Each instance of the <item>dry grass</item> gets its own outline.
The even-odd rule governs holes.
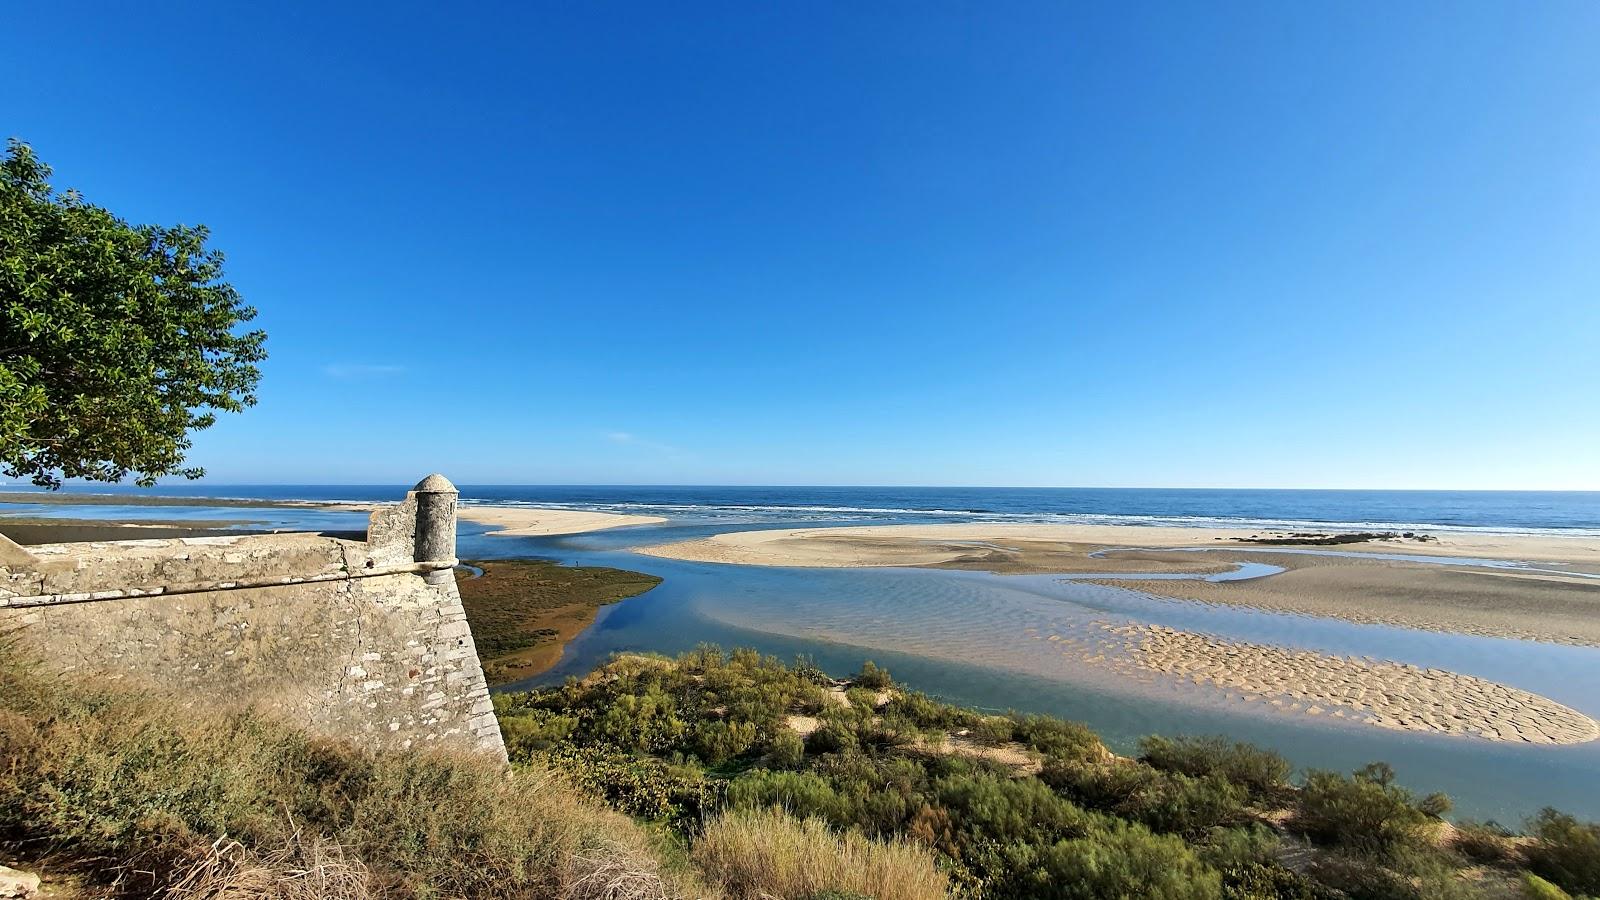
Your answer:
[[[316,839],[308,845],[297,842],[261,856],[236,841],[219,839],[211,845],[210,850],[173,873],[164,895],[172,900],[366,900],[372,899],[371,876],[360,862],[346,859],[341,847]]]
[[[723,884],[731,900],[795,900],[830,891],[868,896],[877,900],[930,900],[947,897],[947,879],[936,869],[932,853],[918,845],[905,842],[882,843],[869,840],[858,832],[835,833],[820,819],[797,820],[779,809],[730,812],[710,823],[692,849],[692,858],[713,878]]]
[[[625,817],[584,801],[555,773],[525,769],[511,775],[491,760],[472,753],[370,753],[318,738],[247,709],[208,714],[178,713],[156,696],[43,677],[0,645],[0,848],[75,864],[116,895],[193,900],[480,898],[569,898],[573,900],[639,900],[704,895],[687,874],[667,872],[642,829]]]

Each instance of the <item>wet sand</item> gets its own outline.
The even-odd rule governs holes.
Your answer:
[[[538,675],[557,663],[566,644],[594,622],[599,608],[646,592],[659,584],[661,579],[640,573],[601,567],[572,567],[539,560],[491,560],[466,563],[457,576],[457,584],[487,678],[492,686]]]
[[[1321,717],[1391,729],[1527,744],[1577,744],[1600,739],[1600,724],[1589,716],[1546,697],[1480,677],[1369,657],[1343,656],[1234,640],[1158,625],[1099,622],[1100,634],[1076,634],[1030,628],[1024,633],[1070,659],[1072,665],[1102,668],[1133,680],[1148,681],[1151,673],[1176,685],[1192,685],[1214,690],[1231,702],[1261,704],[1275,712]]]
[[[1124,574],[1221,574],[1245,562],[1268,563],[1288,570],[1268,577],[1237,581],[1116,579],[1103,582],[1161,597],[1338,618],[1355,622],[1585,645],[1600,645],[1600,578],[1469,566],[1469,559],[1484,558],[1518,561],[1575,572],[1600,573],[1600,537],[1458,534],[1313,547],[1278,547],[1254,542],[1273,535],[1262,531],[1132,526],[1024,525],[933,525],[787,530],[731,533],[698,540],[643,548],[635,552],[671,558],[751,565],[830,567],[914,566],[981,570],[1001,573]],[[1460,566],[1383,559],[1373,554],[1403,554],[1464,559]],[[1348,555],[1330,557],[1284,550],[1326,550]],[[1205,553],[1171,551],[1195,546],[1209,548]]]
[[[1275,536],[1259,531],[1111,526],[953,525],[785,530],[728,534],[640,551],[660,556],[751,565],[838,567],[905,566],[1089,575],[1088,581],[1179,601],[1221,604],[1377,624],[1600,646],[1600,580],[1571,573],[1600,573],[1600,539],[1589,537],[1453,534],[1317,546],[1290,539],[1284,547],[1259,542]],[[1600,738],[1600,723],[1549,698],[1475,676],[1388,660],[1334,656],[1296,648],[1244,642],[1162,626],[1101,622],[1099,636],[1029,629],[1028,634],[1071,660],[1071,665],[1102,669],[1133,681],[1157,680],[1200,689],[1272,711],[1406,731],[1537,745],[1585,743]],[[1186,578],[1093,578],[1094,574],[1207,574],[1231,571],[1247,561],[1281,567],[1280,573],[1232,582]],[[1460,564],[1383,559],[1378,553],[1461,559]],[[1472,564],[1488,559],[1530,563],[1529,569],[1492,569]],[[1305,550],[1332,551],[1340,556],[1316,555]]]
[[[1534,573],[1383,560],[1266,553],[1236,554],[1203,554],[1247,559],[1284,567],[1287,571],[1267,577],[1228,582],[1123,579],[1098,582],[1168,598],[1333,618],[1362,623],[1600,647],[1600,580]]]

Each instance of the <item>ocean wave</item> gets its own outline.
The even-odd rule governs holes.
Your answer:
[[[1000,524],[1129,525],[1224,529],[1372,531],[1587,536],[1600,536],[1600,528],[1506,524],[1474,524],[1375,520],[1332,520],[1216,515],[1179,515],[1025,511],[1008,512],[930,507],[852,506],[824,505],[691,503],[507,500],[463,498],[462,504],[562,509],[715,519],[738,519],[743,521],[850,522],[874,521],[931,524],[938,522]]]

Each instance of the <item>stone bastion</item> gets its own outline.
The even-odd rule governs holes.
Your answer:
[[[174,702],[199,707],[247,703],[272,711],[317,733],[379,749],[445,745],[506,755],[483,674],[454,578],[457,491],[446,478],[432,474],[400,501],[372,512],[365,541],[305,533],[49,544],[23,548],[0,536],[0,637],[59,673],[113,680],[170,695]]]

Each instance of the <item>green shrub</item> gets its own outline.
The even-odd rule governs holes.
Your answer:
[[[611,752],[598,748],[575,748],[567,747],[539,756],[541,762],[569,774],[580,788],[618,810],[632,816],[686,828],[698,823],[704,815],[721,806],[723,788],[719,782],[708,778],[703,771],[691,766],[677,765],[658,759]]]
[[[1132,762],[1068,763],[1052,760],[1040,775],[1043,780],[1075,803],[1144,824],[1153,831],[1199,837],[1215,827],[1236,824],[1244,821],[1245,790],[1219,777],[1193,778],[1181,774],[1165,772]]]
[[[499,723],[508,754],[512,759],[527,760],[533,752],[546,750],[570,740],[579,725],[578,717],[542,710],[534,710],[524,713],[500,716]]]
[[[1253,824],[1245,827],[1215,828],[1196,844],[1196,850],[1203,861],[1222,872],[1238,871],[1254,866],[1276,866],[1281,842],[1277,833],[1266,826]]]
[[[993,841],[1027,843],[1050,843],[1060,839],[1082,837],[1092,826],[1093,820],[1084,810],[1050,790],[1048,786],[1036,779],[1015,779],[992,773],[975,773],[965,776],[950,776],[939,779],[933,787],[939,802],[949,809],[959,828]]]
[[[857,736],[861,746],[874,748],[881,751],[905,747],[915,742],[919,736],[919,729],[909,720],[885,716],[877,719],[862,721],[857,728]]]
[[[1290,765],[1280,754],[1242,742],[1232,742],[1221,736],[1199,737],[1183,736],[1172,738],[1149,736],[1140,741],[1140,760],[1160,770],[1175,772],[1192,777],[1219,776],[1248,790],[1253,798],[1264,798],[1279,792],[1288,784]]]
[[[854,728],[847,725],[830,722],[813,732],[806,739],[805,746],[806,752],[820,754],[849,752],[859,749],[860,745]]]
[[[872,660],[868,660],[863,663],[861,670],[851,679],[855,686],[875,691],[889,689],[892,684],[892,679],[888,671],[878,667]]]
[[[776,733],[767,745],[765,761],[768,766],[781,769],[796,768],[803,764],[805,755],[804,740],[792,729],[784,728]]]
[[[936,729],[953,729],[974,724],[980,718],[969,711],[936,701],[921,692],[907,690],[902,687],[896,691],[884,708],[884,714],[905,718],[923,728]]]
[[[865,713],[873,713],[877,707],[877,692],[862,687],[852,686],[845,691],[845,697],[854,708]]]
[[[1382,856],[1408,848],[1430,846],[1440,826],[1439,820],[1419,809],[1410,792],[1392,783],[1392,771],[1384,767],[1368,767],[1348,777],[1325,771],[1314,771],[1308,774],[1291,825],[1317,842]]]
[[[679,747],[688,731],[688,725],[677,714],[674,700],[657,687],[653,686],[643,694],[624,693],[613,698],[598,718],[594,727],[595,735],[599,740],[616,746],[657,753],[669,752]]]
[[[1014,739],[1047,756],[1063,760],[1099,761],[1108,755],[1097,735],[1084,724],[1040,715],[1012,715]]]
[[[1015,724],[1009,717],[993,716],[985,717],[971,725],[969,732],[972,739],[983,744],[993,746],[1010,742],[1016,738],[1016,729]]]
[[[695,753],[709,765],[715,766],[746,752],[755,744],[757,729],[754,723],[723,720],[714,720],[709,722],[701,722],[694,727],[693,744]]]
[[[1529,867],[1533,872],[1573,894],[1600,895],[1600,823],[1582,822],[1571,816],[1546,808],[1530,821],[1528,831],[1537,839],[1526,851]]]
[[[802,817],[817,816],[839,824],[851,824],[851,804],[839,794],[828,780],[812,773],[785,771],[756,770],[739,776],[729,783],[726,795],[728,804],[733,808],[754,809],[780,807]]]
[[[1083,838],[1058,842],[1043,849],[1038,870],[1047,875],[1043,883],[1034,882],[1028,892],[1012,895],[1045,898],[1069,898],[1073,900],[1101,900],[1105,898],[1146,898],[1150,900],[1208,900],[1222,897],[1220,874],[1203,864],[1186,844],[1176,838],[1152,834],[1139,826],[1116,825]]]

